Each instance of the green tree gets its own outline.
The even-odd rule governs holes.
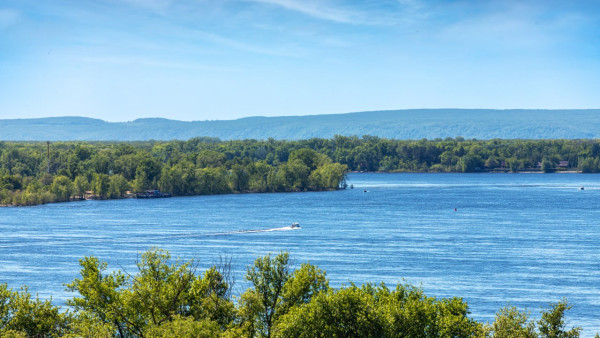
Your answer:
[[[197,320],[209,320],[219,325],[224,331],[235,319],[235,307],[231,299],[231,289],[233,282],[231,274],[231,262],[222,260],[217,264],[205,271],[201,278],[196,278],[191,285],[188,295],[189,314]]]
[[[272,258],[270,254],[256,259],[253,266],[247,268],[247,272],[246,279],[251,283],[253,288],[245,292],[253,294],[245,296],[245,300],[249,300],[246,306],[255,308],[257,317],[251,319],[256,320],[255,327],[258,333],[267,337],[271,336],[271,329],[274,323],[277,308],[281,301],[285,284],[290,276],[289,265],[289,253],[283,252]]]
[[[312,170],[315,170],[317,167],[326,163],[330,163],[332,161],[327,156],[323,155],[312,149],[306,148],[296,150],[292,151],[289,156],[288,162],[300,161],[301,162]]]
[[[289,312],[291,308],[301,306],[308,303],[318,294],[329,290],[329,282],[324,271],[315,266],[308,263],[303,263],[299,269],[294,270],[285,283],[282,292],[281,301],[276,310],[276,316],[279,317]]]
[[[206,319],[202,320],[196,320],[191,317],[185,317],[175,316],[172,321],[166,322],[159,325],[154,325],[149,328],[145,336],[149,338],[170,338],[174,337],[181,338],[212,337],[221,337],[222,331],[218,323]]]
[[[71,320],[71,315],[67,312],[61,312],[60,308],[52,305],[50,300],[41,301],[38,297],[32,299],[27,287],[22,287],[20,292],[8,288],[6,284],[0,284],[0,335],[18,337],[22,336],[33,337],[42,337],[61,336],[67,331]]]
[[[340,187],[340,185],[345,186],[345,177],[347,169],[346,165],[335,163],[327,163],[320,166],[312,172],[309,176],[309,186],[314,190],[332,189],[336,189]]]
[[[511,172],[514,173],[518,172],[521,167],[521,165],[520,161],[514,158],[509,158],[511,159],[507,159],[507,165],[508,165]]]
[[[149,182],[147,173],[142,171],[136,174],[136,178],[134,180],[132,184],[132,187],[135,192],[143,192],[151,187],[151,183]]]
[[[535,331],[535,323],[528,321],[529,313],[519,311],[515,306],[507,307],[509,306],[503,308],[496,314],[494,322],[492,326],[493,334],[493,338],[510,338],[514,337],[531,338],[537,337],[537,333]]]
[[[159,188],[163,191],[171,193],[180,196],[193,194],[197,184],[196,180],[194,164],[188,161],[182,161],[172,166],[164,166],[158,183]]]
[[[421,288],[408,285],[397,285],[395,290],[390,290],[383,284],[376,288],[367,285],[367,289],[378,301],[380,307],[385,313],[385,317],[390,321],[387,325],[390,336],[439,337],[472,337],[481,331],[480,325],[473,320],[468,318],[468,305],[458,298],[443,299],[439,300],[435,298],[426,296]]]
[[[598,158],[580,158],[578,161],[578,169],[583,173],[593,173],[598,171],[599,169],[599,162]]]
[[[99,196],[102,200],[103,199],[109,196],[110,180],[108,175],[104,174],[97,174],[97,173],[93,175],[91,186],[93,190],[95,195]]]
[[[128,321],[137,323],[136,331],[143,332],[146,325],[160,325],[165,322],[171,321],[178,314],[186,314],[186,301],[186,295],[195,278],[196,267],[192,261],[183,263],[177,261],[170,263],[170,253],[160,249],[153,249],[142,254],[141,259],[137,264],[138,273],[129,280],[128,288],[122,291],[128,305],[127,309],[135,310],[135,315]]]
[[[124,308],[124,301],[119,289],[126,284],[126,275],[120,271],[116,271],[108,275],[102,274],[107,268],[106,262],[101,262],[95,257],[85,257],[79,261],[81,268],[81,278],[76,278],[73,282],[66,285],[68,291],[77,292],[79,295],[67,301],[67,305],[71,306],[81,315],[82,313],[95,318],[103,325],[111,325],[115,331],[117,331],[120,337],[124,337],[128,331],[128,327],[135,323],[129,321],[127,314]]]
[[[118,198],[122,197],[125,192],[129,189],[129,185],[126,179],[120,174],[115,174],[117,175],[111,175],[109,178],[109,194],[111,198]]]
[[[376,287],[369,283],[360,287],[353,284],[348,287],[320,292],[308,302],[294,307],[279,319],[274,330],[275,336],[282,337],[447,337],[472,337],[484,335],[483,326],[468,317],[468,307],[462,300],[455,298],[438,300],[424,295],[421,289],[406,285],[399,285],[392,291],[383,284]]]
[[[64,176],[56,176],[53,181],[51,188],[52,193],[55,195],[58,201],[69,201],[70,198],[73,192],[73,185],[71,181],[68,177]]]
[[[228,178],[229,180],[229,186],[232,191],[241,192],[248,190],[249,186],[249,182],[250,176],[247,169],[242,165],[236,164],[231,167]]]
[[[157,182],[159,178],[161,172],[162,166],[161,162],[157,159],[146,155],[147,156],[140,161],[136,169],[135,180],[133,186],[136,192],[143,192],[144,190],[151,189],[157,186]]]
[[[547,338],[574,338],[579,337],[581,329],[580,327],[574,327],[567,331],[566,330],[566,325],[564,319],[565,312],[571,309],[566,300],[564,299],[556,303],[550,305],[550,309],[542,312],[541,318],[538,322],[538,328],[540,333],[540,337]]]
[[[359,287],[353,286],[336,290],[332,289],[328,292],[316,295],[311,302],[292,311],[282,317],[274,331],[274,337],[386,337],[386,322],[381,310],[372,296]]]
[[[0,190],[14,190],[21,189],[22,187],[22,177],[18,175],[0,175]]]
[[[68,338],[93,337],[96,338],[111,338],[115,337],[115,330],[113,326],[103,322],[93,314],[85,311],[79,311],[74,315],[67,332],[63,337]]]
[[[294,160],[296,161],[289,162],[279,165],[276,175],[277,177],[277,181],[281,183],[280,187],[276,187],[275,191],[285,191],[304,190],[308,185],[308,180],[310,173],[310,168],[303,163],[303,162],[299,160]]]
[[[268,178],[274,171],[274,167],[263,161],[259,161],[252,164],[249,169],[250,175],[248,185],[250,190],[256,192],[264,192],[269,191]]]
[[[196,180],[195,193],[203,195],[206,194],[217,194],[230,193],[231,191],[227,181],[226,171],[222,168],[205,168],[203,169],[197,169],[195,173]]]
[[[478,156],[471,153],[469,153],[459,159],[459,165],[461,169],[462,172],[472,172],[478,170],[481,166],[482,162],[480,158]]]
[[[169,253],[159,249],[152,249],[142,254],[137,264],[137,272],[134,276],[117,271],[107,275],[103,273],[108,266],[94,257],[87,257],[81,260],[81,276],[66,286],[70,292],[78,292],[80,296],[68,301],[68,305],[73,306],[80,316],[86,316],[91,319],[80,325],[81,331],[95,331],[103,332],[104,328],[110,327],[121,337],[137,336],[144,337],[149,331],[157,335],[174,330],[185,330],[186,316],[223,329],[233,320],[234,306],[230,298],[230,286],[217,267],[209,269],[203,276],[196,276],[197,263],[193,260],[182,262],[178,260],[172,261]],[[169,324],[170,322],[184,320],[184,322]],[[197,328],[196,324],[191,325]]]
[[[196,156],[196,166],[199,168],[215,168],[223,166],[226,160],[225,154],[216,151],[210,150],[201,150]]]
[[[541,170],[545,173],[549,173],[554,171],[555,167],[554,168],[554,163],[547,159],[544,159],[541,164]]]
[[[496,168],[500,165],[496,158],[494,156],[490,156],[485,162],[485,167],[487,167],[489,169],[494,169]]]
[[[81,197],[79,198],[84,198],[85,193],[89,188],[89,183],[86,177],[82,176],[77,176],[74,181],[74,191],[75,195]]]

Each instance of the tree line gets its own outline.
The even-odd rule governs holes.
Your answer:
[[[428,140],[401,140],[385,139],[371,136],[355,137],[337,136],[327,142],[322,151],[330,156],[335,162],[345,164],[352,170],[359,171],[442,172],[525,171],[535,171],[576,170],[588,173],[600,171],[600,140],[507,140],[503,139],[481,140],[466,140],[462,137]]]
[[[368,136],[358,137],[336,136],[330,139],[316,138],[296,141],[264,140],[221,141],[214,138],[194,138],[187,141],[101,142],[57,142],[50,145],[40,142],[0,142],[0,205],[30,205],[81,198],[86,191],[92,191],[97,198],[119,198],[127,191],[140,192],[150,189],[159,189],[177,196],[242,192],[268,192],[326,190],[345,187],[345,171],[428,172],[475,172],[496,171],[501,172],[574,170],[586,173],[600,172],[600,140],[466,140],[462,137],[428,140],[397,140]]]
[[[118,270],[107,273],[107,264],[92,256],[80,260],[80,276],[65,286],[76,295],[66,302],[69,307],[66,311],[47,300],[32,299],[26,287],[14,292],[6,284],[0,285],[0,336],[5,337],[282,337],[530,337],[580,337],[581,327],[568,328],[565,322],[565,314],[570,308],[565,299],[551,304],[542,311],[538,321],[530,319],[529,312],[509,306],[500,309],[492,323],[483,323],[470,318],[468,305],[460,298],[438,298],[427,296],[421,288],[406,284],[398,284],[393,289],[384,284],[367,283],[360,286],[351,283],[338,288],[330,287],[326,272],[306,262],[294,269],[286,252],[257,258],[247,269],[245,277],[250,286],[239,296],[232,295],[231,261],[223,260],[200,274],[197,260],[173,260],[167,251],[155,248],[142,254],[137,261],[137,271],[133,274]]]
[[[157,189],[177,196],[247,192],[280,192],[337,189],[344,186],[347,166],[334,162],[327,156],[307,147],[279,142],[275,145],[268,142],[248,141],[223,142],[210,138],[198,138],[187,141],[118,143],[102,142],[59,142],[48,145],[44,143],[0,142],[0,205],[26,205],[82,199],[88,190],[98,199],[121,198],[128,190],[134,193]],[[281,144],[285,144],[285,152],[279,148]]]

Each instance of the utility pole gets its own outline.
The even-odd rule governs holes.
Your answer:
[[[47,169],[48,175],[50,172],[50,141],[47,141]]]

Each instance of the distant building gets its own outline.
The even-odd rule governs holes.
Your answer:
[[[84,194],[84,199],[89,200],[93,200],[98,199],[98,196],[94,194],[94,192],[90,190],[91,191],[85,191]]]

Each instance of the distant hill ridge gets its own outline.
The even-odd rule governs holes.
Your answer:
[[[0,119],[0,140],[66,141],[71,140],[125,141],[146,140],[184,140],[201,136],[217,137],[223,140],[240,139],[287,139],[330,138],[336,135],[370,135],[398,139],[430,139],[461,136],[466,138],[487,139],[499,138],[506,139],[556,139],[560,138],[577,139],[600,138],[600,109],[576,110],[518,110],[466,109],[414,109],[408,110],[373,111],[342,114],[268,117],[250,117],[233,120],[195,121],[180,121],[161,118],[145,118],[127,122],[108,122],[97,119],[81,117],[57,117],[26,119]]]

